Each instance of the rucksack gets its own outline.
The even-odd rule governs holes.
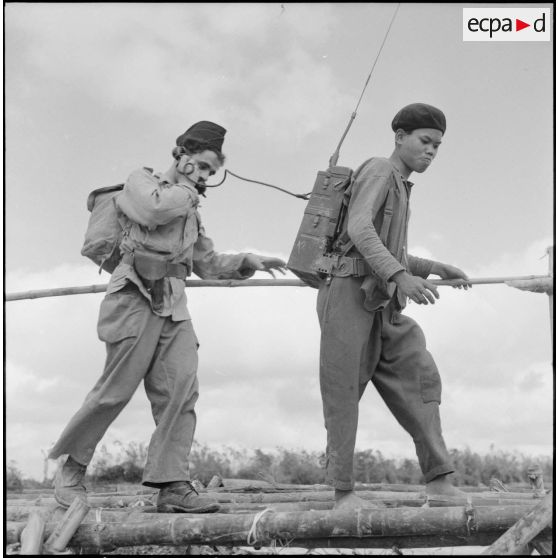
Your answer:
[[[92,260],[99,268],[99,274],[103,269],[111,274],[120,261],[121,257],[119,248],[124,232],[126,224],[125,218],[118,210],[115,203],[117,195],[122,191],[124,184],[98,188],[90,193],[87,200],[87,208],[91,213],[86,230],[84,243],[80,253]]]

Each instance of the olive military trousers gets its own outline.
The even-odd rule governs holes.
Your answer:
[[[331,283],[321,285],[318,296],[317,307],[321,330],[320,365],[320,384],[327,437],[326,464],[328,481],[337,489],[350,490],[354,487],[353,464],[358,418],[359,401],[369,381],[373,383],[394,416],[413,439],[419,463],[426,482],[454,470],[442,436],[439,409],[441,398],[441,381],[435,362],[426,348],[424,334],[416,322],[396,311],[393,299],[384,310],[370,312],[364,309],[364,293],[359,289],[363,279],[348,277],[333,277]]]
[[[194,406],[198,396],[197,363],[197,339],[190,320],[173,322],[170,317],[159,317],[152,312],[149,303],[134,286],[130,286],[106,296],[101,304],[98,325],[98,337],[106,343],[107,356],[103,373],[65,429],[48,456],[53,459],[68,453],[78,462],[86,465],[90,463],[97,445],[110,425],[124,408],[143,379],[156,427],[150,441],[142,484],[152,487],[165,482],[189,480],[188,458],[193,440],[196,422]]]

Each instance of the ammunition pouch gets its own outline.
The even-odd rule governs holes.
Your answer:
[[[369,267],[363,259],[344,256],[336,254],[326,254],[317,262],[316,267],[317,271],[326,275],[341,277],[363,277],[371,274],[371,271]]]
[[[155,281],[164,277],[175,277],[185,280],[189,274],[187,265],[177,263],[171,263],[167,261],[162,257],[148,254],[137,250],[131,253],[127,253],[123,256],[122,261],[127,264],[132,265],[140,277],[149,281]]]

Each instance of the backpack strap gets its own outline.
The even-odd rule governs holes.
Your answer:
[[[383,244],[386,245],[390,227],[393,215],[394,201],[394,188],[389,188],[388,193],[384,207],[384,213],[382,225],[379,236]]]
[[[393,215],[395,199],[394,187],[389,188],[385,203],[384,204],[382,225],[379,233],[379,237],[383,244],[386,245]],[[362,169],[373,158],[371,158],[358,167],[353,176],[350,184],[346,191],[340,221],[345,219],[347,212],[353,185],[356,178]],[[354,246],[354,243],[349,237],[347,243],[343,245],[343,248],[339,255],[344,259],[347,254]],[[341,221],[340,226],[343,225]]]

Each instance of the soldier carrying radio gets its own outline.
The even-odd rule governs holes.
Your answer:
[[[205,234],[198,211],[199,195],[204,193],[207,181],[223,164],[222,146],[226,130],[215,123],[204,121],[195,124],[177,138],[171,167],[164,173],[153,173],[148,167],[134,171],[124,185],[100,189],[111,192],[107,203],[101,205],[100,224],[113,222],[113,229],[97,230],[90,223],[82,253],[102,265],[111,260],[112,275],[100,311],[97,330],[100,339],[106,343],[107,357],[103,373],[50,452],[49,458],[61,458],[55,480],[55,499],[66,508],[75,498],[86,499],[86,491],[82,481],[98,442],[143,381],[156,426],[150,442],[143,477],[143,485],[158,488],[157,510],[161,512],[180,512],[201,513],[218,511],[216,500],[206,495],[199,495],[189,480],[188,460],[196,423],[195,404],[198,397],[197,362],[197,340],[186,304],[185,279],[193,272],[203,279],[247,279],[258,269],[273,274],[274,269],[282,271],[285,265],[281,259],[246,253],[222,255],[214,251],[212,242]],[[121,223],[123,230],[115,243],[117,258],[113,259],[114,250],[104,241]]]
[[[439,296],[436,286],[427,279],[431,273],[445,279],[460,279],[458,288],[469,288],[468,275],[454,266],[406,255],[409,198],[413,184],[408,179],[413,172],[422,173],[427,170],[436,155],[446,129],[445,116],[438,108],[422,103],[415,103],[402,108],[391,122],[395,136],[395,149],[389,158],[372,158],[361,165],[354,174],[346,216],[336,243],[335,263],[319,287],[317,310],[321,328],[320,382],[327,438],[326,465],[328,479],[335,489],[336,508],[346,509],[371,506],[354,493],[353,460],[357,427],[359,401],[368,383],[372,382],[397,420],[413,438],[419,463],[425,479],[427,496],[462,494],[451,483],[448,475],[454,471],[441,431],[439,408],[441,400],[441,379],[434,360],[427,350],[423,333],[417,323],[401,313],[409,299],[418,304],[433,304]]]

